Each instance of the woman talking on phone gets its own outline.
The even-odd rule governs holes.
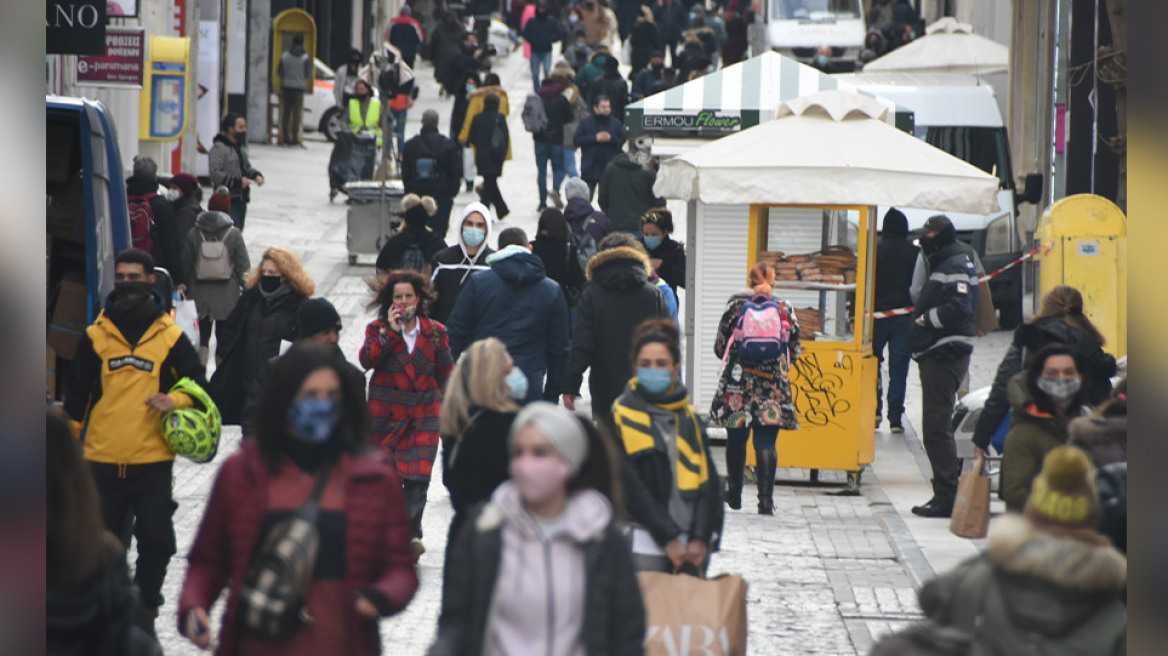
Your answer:
[[[368,306],[378,316],[367,325],[365,340],[359,354],[360,365],[373,372],[368,391],[368,402],[372,418],[374,436],[394,457],[398,474],[402,479],[412,530],[411,545],[417,557],[425,551],[422,542],[422,517],[432,470],[440,439],[439,420],[445,386],[454,366],[445,326],[427,317],[424,301],[428,299],[427,281],[420,273],[407,270],[391,271]]]

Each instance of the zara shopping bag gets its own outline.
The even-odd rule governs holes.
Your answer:
[[[647,630],[645,649],[646,656],[689,656],[693,654],[707,654],[717,656],[742,656],[746,654],[747,621],[746,614],[746,598],[747,584],[741,576],[728,574],[709,579],[653,572],[639,572],[638,577],[645,605]]]
[[[990,489],[990,478],[984,474],[984,456],[979,453],[974,460],[971,471],[963,473],[960,477],[950,523],[950,531],[956,535],[968,538],[984,538],[987,533],[989,519]]]

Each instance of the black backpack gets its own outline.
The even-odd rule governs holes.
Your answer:
[[[407,269],[419,272],[424,272],[428,263],[421,248],[415,242],[408,245],[401,256],[400,269]]]
[[[598,247],[595,238],[586,228],[595,220],[590,216],[584,222],[582,227],[579,231],[572,229],[570,234],[571,244],[576,248],[578,260],[582,269],[586,271],[588,262],[598,252]]]
[[[496,123],[491,135],[490,146],[490,153],[496,159],[501,160],[505,160],[507,156],[509,148],[509,134],[505,118],[500,113],[496,118]]]
[[[438,158],[432,153],[424,138],[419,137],[422,150],[415,164],[415,183],[428,189],[436,189],[441,186],[442,174]]]
[[[238,622],[244,632],[271,640],[286,640],[314,618],[303,609],[313,577],[319,548],[319,535],[316,523],[319,515],[320,498],[330,477],[332,467],[328,466],[320,473],[308,498],[294,515],[277,523],[268,531],[248,565],[244,580],[239,592]]]

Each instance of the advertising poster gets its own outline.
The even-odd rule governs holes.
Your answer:
[[[211,148],[218,130],[221,111],[220,86],[220,36],[218,20],[199,22],[198,80],[196,84],[198,153],[197,162],[197,175],[204,176],[209,173],[207,154]]]
[[[95,56],[82,55],[77,57],[76,66],[76,79],[78,85],[93,86],[141,88],[143,84],[144,72],[145,38],[143,28],[123,28],[110,27],[106,30],[105,41],[105,55]]]

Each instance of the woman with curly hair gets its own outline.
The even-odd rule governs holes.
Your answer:
[[[264,252],[259,266],[248,275],[245,289],[223,326],[216,357],[217,369],[209,386],[209,391],[219,408],[225,424],[240,424],[246,394],[263,363],[279,354],[281,341],[294,342],[298,337],[297,315],[301,304],[314,294],[315,284],[296,255],[286,248],[273,245]]]
[[[747,443],[752,434],[757,463],[758,514],[770,515],[774,514],[773,493],[777,456],[775,445],[779,430],[795,430],[799,428],[789,377],[790,368],[800,356],[800,333],[796,315],[790,303],[773,296],[775,269],[768,263],[758,263],[749,272],[749,289],[732,295],[720,321],[714,348],[715,355],[722,360],[722,369],[710,412],[710,422],[727,428],[726,466],[728,483],[727,504],[731,509],[741,509]],[[778,305],[782,324],[780,337],[786,341],[786,349],[774,357],[763,360],[749,359],[732,336],[747,303],[755,305],[774,303]]]
[[[372,415],[374,437],[394,458],[407,500],[413,538],[411,544],[417,557],[425,550],[422,541],[422,517],[432,470],[440,439],[439,422],[445,387],[454,366],[445,326],[428,318],[424,302],[429,298],[427,279],[411,269],[390,272],[367,307],[377,312],[377,317],[367,325],[365,339],[359,354],[360,365],[373,372],[368,391],[368,403]]]

